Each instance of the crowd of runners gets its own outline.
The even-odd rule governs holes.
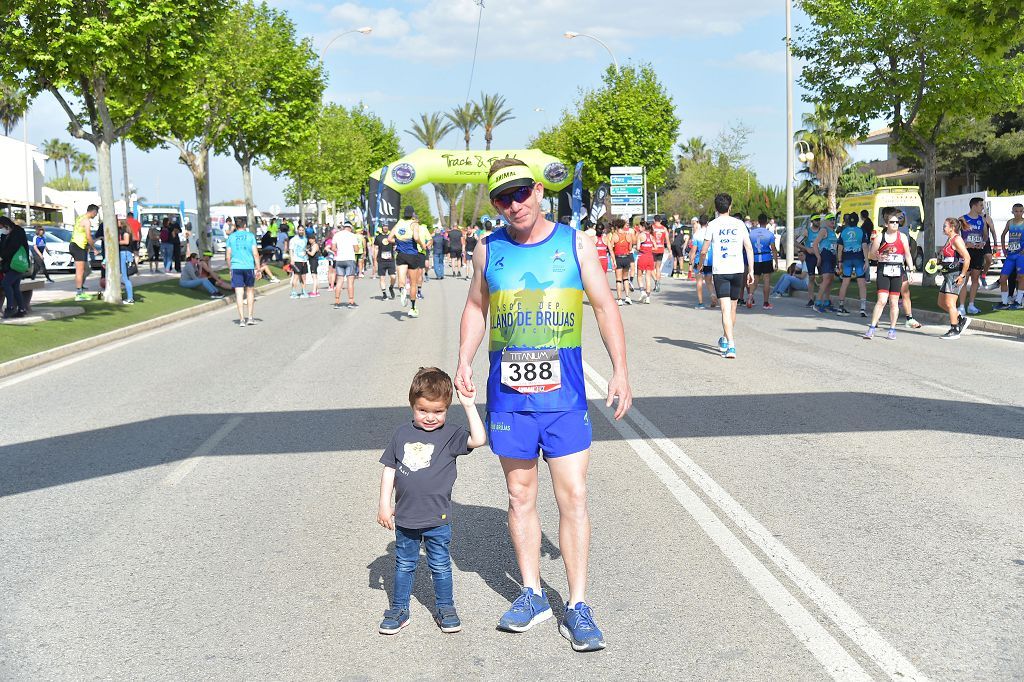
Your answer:
[[[846,298],[855,283],[859,316],[870,321],[863,338],[872,339],[888,309],[887,338],[894,339],[902,310],[905,327],[918,330],[922,325],[914,316],[910,282],[915,266],[903,212],[883,210],[878,230],[867,213],[812,215],[808,227],[795,233],[796,260],[776,279],[779,269],[778,232],[774,221],[763,213],[754,220],[732,212],[731,198],[723,194],[715,198],[716,217],[694,216],[689,225],[657,214],[649,221],[616,217],[595,225],[585,223],[581,232],[593,246],[617,307],[651,303],[665,277],[694,280],[697,309],[721,308],[724,330],[718,344],[724,358],[737,356],[733,335],[736,313],[741,306],[773,311],[772,299],[806,291],[806,307],[822,314],[851,315]],[[346,222],[333,230],[312,224],[271,226],[252,257],[253,244],[228,245],[231,270],[252,268],[270,278],[269,260],[283,261],[291,279],[292,299],[319,298],[322,283],[333,294],[333,309],[357,308],[356,281],[373,280],[379,301],[396,301],[411,319],[420,317],[426,282],[451,277],[469,280],[474,275],[474,251],[506,223],[431,228],[419,221],[411,206],[405,208],[402,219],[389,229],[380,229],[371,237],[363,227]],[[1024,308],[1024,263],[1021,258],[1024,206],[1015,204],[1012,217],[999,235],[978,197],[963,216],[947,218],[942,225],[946,241],[928,264],[926,276],[934,276],[940,288],[937,306],[948,313],[950,327],[940,338],[956,339],[980,311],[976,299],[992,260],[994,243],[1006,254],[999,282],[1002,300],[994,309],[1013,310]],[[868,283],[875,281],[877,296],[873,306],[868,305]],[[251,324],[255,319],[240,309],[239,326]],[[252,296],[246,287],[237,293],[239,302]]]

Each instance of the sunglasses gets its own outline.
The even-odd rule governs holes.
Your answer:
[[[901,222],[897,219],[895,220],[890,220],[889,219],[888,224],[898,224]]]
[[[498,208],[502,210],[507,210],[513,202],[522,203],[533,193],[534,185],[519,187],[509,192],[504,193],[497,196],[492,200],[493,204]]]

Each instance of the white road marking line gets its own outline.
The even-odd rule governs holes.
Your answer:
[[[241,415],[236,415],[230,418],[205,441],[187,458],[179,463],[161,483],[161,485],[171,487],[175,486],[191,473],[205,456],[210,454],[224,438],[228,436],[245,418]]]
[[[628,414],[649,439],[683,470],[689,479],[764,552],[766,556],[854,642],[892,679],[909,680],[925,680],[929,679],[905,657],[884,639],[844,600],[819,578],[675,444],[662,433],[656,426],[634,407]],[[583,362],[584,373],[595,386],[606,387],[608,382],[591,366]],[[599,391],[599,395],[605,395],[607,391]]]
[[[782,619],[794,635],[812,654],[834,680],[872,680],[871,676],[785,587],[704,502],[699,498],[634,429],[625,422],[616,422],[607,409],[602,408],[601,412],[629,445],[663,483],[711,540],[716,544],[725,556],[764,600]]]

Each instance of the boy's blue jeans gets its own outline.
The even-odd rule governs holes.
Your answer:
[[[396,562],[394,588],[391,608],[408,609],[417,565],[419,558],[419,550],[421,542],[425,545],[428,566],[432,574],[435,602],[435,607],[454,606],[451,560],[449,547],[452,533],[450,525],[446,524],[437,527],[418,529],[408,529],[396,525]]]

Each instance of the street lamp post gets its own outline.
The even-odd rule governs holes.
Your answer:
[[[326,53],[330,46],[337,40],[346,35],[353,33],[358,33],[365,35],[372,33],[373,28],[369,26],[365,26],[359,28],[347,30],[341,32],[335,35],[325,44],[320,53],[320,61],[321,67],[323,67]],[[299,201],[299,208],[300,214],[303,218],[305,213],[305,204],[300,192]],[[320,221],[319,210],[319,199],[317,199],[317,220]],[[332,223],[336,222],[336,215],[332,208]],[[318,156],[320,152],[320,140],[318,131]],[[320,105],[322,110],[323,104],[323,95],[321,95]],[[363,104],[363,110],[365,111],[367,105]]]
[[[359,33],[365,35],[369,34],[373,31],[372,27],[367,26],[359,28],[347,30],[337,34],[330,39],[321,50],[320,59],[322,65],[327,50],[335,41],[346,35],[353,33]]]
[[[607,44],[606,44],[595,36],[587,34],[570,31],[566,31],[563,35],[563,37],[570,40],[579,37],[589,38],[600,44],[609,53],[616,71],[618,74],[619,66],[614,54]]]
[[[795,174],[793,152],[793,140],[794,136],[793,123],[793,98],[791,40],[791,20],[792,0],[786,0],[786,95],[787,99],[786,142],[787,153],[786,162],[786,253],[787,269],[795,260],[794,248],[795,216],[795,207],[793,183]]]

